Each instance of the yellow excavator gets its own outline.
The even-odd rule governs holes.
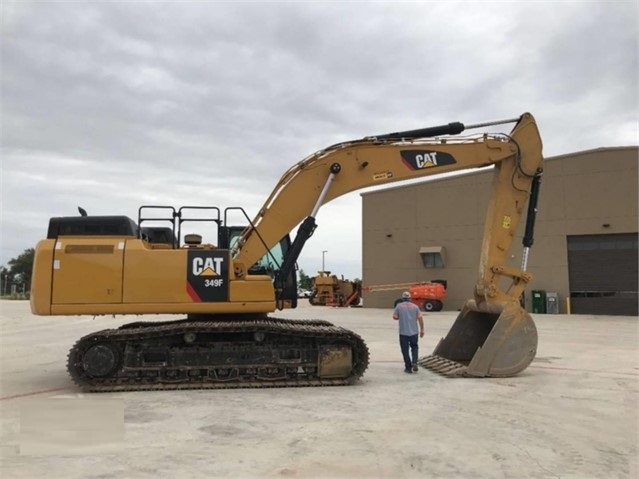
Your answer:
[[[37,315],[124,315],[185,314],[186,318],[173,321],[139,321],[92,333],[78,340],[69,353],[67,366],[72,379],[86,391],[108,391],[207,388],[353,385],[364,373],[369,363],[369,350],[360,335],[326,321],[280,319],[269,315],[277,310],[297,307],[296,263],[303,246],[314,231],[320,206],[353,190],[414,178],[494,165],[494,176],[473,300],[467,302],[446,337],[442,339],[433,354],[420,360],[422,366],[449,376],[512,376],[527,368],[536,353],[537,331],[530,316],[518,301],[531,277],[526,271],[543,162],[541,139],[533,115],[526,113],[515,119],[464,126],[458,123],[375,136],[339,143],[314,153],[285,172],[253,220],[241,208],[142,206],[136,222],[125,216],[74,216],[50,218],[47,236],[36,246],[31,294],[31,311]],[[506,265],[515,234],[528,204],[522,269]],[[198,222],[217,227],[217,244],[203,243],[201,235],[185,232]],[[514,122],[511,133],[458,136],[465,130],[490,127]],[[229,219],[240,214],[242,226],[233,226]],[[299,224],[294,241],[288,234]]]

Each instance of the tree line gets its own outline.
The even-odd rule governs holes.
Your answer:
[[[0,295],[5,296],[17,293],[28,293],[30,289],[35,249],[29,247],[16,257],[9,260],[6,266],[0,266]]]

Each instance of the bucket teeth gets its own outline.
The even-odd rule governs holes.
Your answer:
[[[435,355],[429,355],[419,360],[418,363],[421,367],[428,369],[448,377],[457,377],[464,376],[467,368],[467,366],[457,362]]]

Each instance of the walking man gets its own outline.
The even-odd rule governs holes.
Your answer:
[[[418,367],[417,363],[418,357],[418,337],[424,337],[424,331],[423,318],[419,307],[414,304],[410,301],[411,296],[409,291],[402,292],[402,302],[398,303],[394,310],[393,319],[399,321],[399,336],[400,346],[404,361],[405,367],[404,373],[409,373],[418,372]]]

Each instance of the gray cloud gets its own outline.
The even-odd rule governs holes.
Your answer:
[[[547,156],[590,148],[637,143],[637,5],[635,1],[603,2],[381,2],[377,3],[67,2],[3,2],[2,7],[2,264],[44,235],[48,217],[75,213],[78,203],[97,214],[124,213],[133,217],[142,203],[241,205],[253,215],[282,173],[291,165],[316,150],[336,142],[362,136],[457,121],[472,123],[516,116],[531,110],[540,124]],[[327,210],[326,230],[338,224],[350,242],[347,253],[331,252],[336,272],[342,264],[347,276],[360,276],[361,241],[359,196],[352,195]],[[321,224],[299,263],[312,272],[331,234],[323,234]],[[350,218],[345,225],[335,218]]]

